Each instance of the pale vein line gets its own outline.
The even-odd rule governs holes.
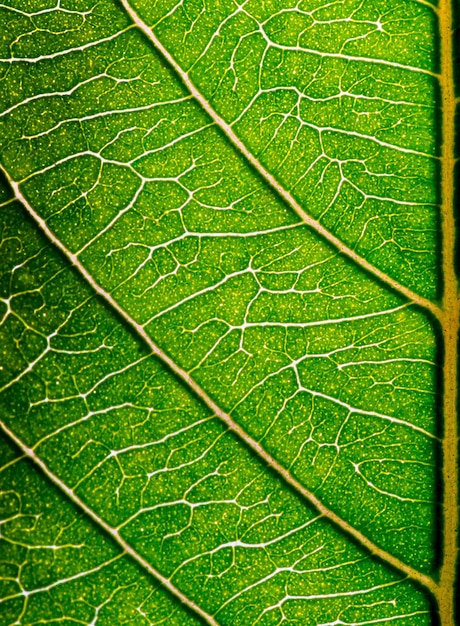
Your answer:
[[[18,57],[0,58],[0,63],[10,64],[17,63],[37,63],[44,60],[49,60],[75,52],[80,52],[94,47],[98,45],[112,41],[127,32],[133,29],[134,25],[129,25],[129,26],[113,34],[95,41],[90,42],[77,47],[57,51],[46,55],[42,55],[35,57]]]
[[[350,565],[354,565],[363,561],[363,559],[356,559],[358,560],[347,562],[342,562],[331,566],[318,568],[304,569],[296,569],[298,565],[298,561],[292,566],[278,567],[270,573],[237,592],[223,603],[216,614],[222,611],[230,603],[244,595],[249,591],[275,578],[284,572],[288,572],[298,574],[308,574],[316,572],[323,572],[341,569]]]
[[[432,9],[435,14],[439,14],[439,10],[438,7],[427,0],[413,0],[416,2],[415,3],[426,6],[431,9]]]
[[[328,325],[335,324],[341,324],[349,322],[353,322],[385,315],[390,315],[401,311],[408,307],[408,304],[404,304],[393,308],[352,316],[328,319],[323,319],[305,322],[286,322],[268,321],[246,322],[242,325],[242,328],[261,327],[286,327],[303,328],[307,327]]]
[[[385,141],[381,140],[374,136],[345,129],[346,128],[330,127],[326,126],[324,127],[315,125],[313,123],[302,120],[300,123],[304,126],[308,127],[321,133],[325,132],[341,134],[377,143],[379,146],[404,153],[425,157],[432,159],[439,159],[436,155],[420,151],[412,148],[408,148]]]
[[[279,44],[268,39],[268,37],[264,37],[264,38],[270,46],[282,50],[303,52],[317,56],[329,58],[339,59],[387,66],[412,72],[425,74],[435,78],[439,78],[439,74],[430,70],[414,66],[410,66],[393,61],[368,57],[363,57],[341,53],[332,53],[299,46],[291,46]],[[125,0],[121,0],[123,5]]]
[[[271,468],[279,474],[284,480],[289,485],[323,515],[356,541],[373,555],[425,587],[435,595],[438,591],[438,585],[431,577],[420,572],[378,546],[365,535],[324,505],[320,500],[301,483],[254,439],[212,400],[210,396],[201,388],[189,374],[178,365],[161,349],[154,342],[141,324],[137,323],[105,289],[99,285],[80,261],[51,231],[45,221],[32,207],[23,195],[17,183],[12,180],[4,168],[0,166],[12,188],[17,198],[50,241],[58,248],[79,273],[91,286],[121,317],[145,342],[156,356],[180,379],[195,393],[210,410],[216,414],[240,440],[245,442],[247,446]],[[31,453],[35,459],[35,453],[22,444],[22,449]],[[207,622],[212,624],[216,622]]]
[[[23,460],[26,457],[23,455],[16,457],[8,462],[7,461],[4,465],[0,466],[0,473],[2,473],[8,469],[10,467]]]
[[[405,619],[416,616],[421,615],[429,615],[429,611],[422,610],[420,611],[415,611],[411,613],[398,615],[370,620],[359,622],[351,622],[353,623],[342,621],[341,619],[331,622],[320,624],[317,626],[363,626],[373,624],[378,624],[397,620],[401,619]]]
[[[211,626],[219,626],[215,619],[209,615],[199,606],[182,593],[170,580],[164,576],[130,546],[116,529],[112,528],[108,523],[101,518],[83,501],[61,480],[51,471],[41,458],[38,457],[32,449],[27,446],[0,420],[0,426],[4,432],[21,450],[30,459],[38,466],[52,483],[65,493],[67,497],[110,536],[123,550],[128,555],[159,581],[177,598],[186,606],[201,617],[205,622]]]
[[[80,117],[64,119],[53,127],[36,135],[42,136],[56,130],[61,126],[67,123],[91,121],[100,117],[141,112],[146,111],[163,106],[177,104],[189,100],[193,96],[189,95],[173,100],[150,103],[136,107],[121,109],[114,109]],[[0,113],[0,118],[8,115],[19,108],[46,98],[61,98],[72,95],[79,89],[89,83],[92,78],[87,81],[83,81],[77,85],[67,90],[59,92],[59,91],[35,95],[16,103]],[[98,75],[97,81],[104,77],[116,81],[108,75]],[[27,139],[36,138],[28,135]],[[118,80],[117,82],[123,82]]]
[[[439,306],[403,285],[376,267],[345,244],[328,230],[319,222],[306,213],[299,203],[293,197],[258,160],[235,133],[231,127],[224,119],[220,117],[196,87],[187,74],[174,59],[147,25],[132,8],[127,0],[120,0],[123,6],[135,24],[145,35],[158,51],[173,68],[199,103],[230,141],[251,164],[261,176],[290,206],[300,217],[303,221],[311,227],[333,246],[363,269],[414,303],[428,310],[437,318],[441,320],[443,316],[443,311]]]
[[[13,6],[4,4],[0,4],[0,9],[4,9],[20,15],[25,16],[31,18],[52,13],[64,13],[72,15],[76,15],[84,18],[85,16],[93,14],[93,9],[86,11],[79,11],[68,9],[61,7],[59,1],[58,4],[54,6],[34,12],[28,12],[17,8]]]
[[[54,588],[85,577],[101,571],[123,557],[124,553],[122,553],[90,569],[78,573],[69,577],[57,580],[43,587],[28,590],[24,589],[16,593],[4,597],[0,599],[0,604],[12,599],[20,597],[26,597],[49,591]],[[41,549],[42,545],[37,548]],[[25,459],[23,455],[22,459]]]
[[[380,584],[364,589],[359,589],[355,590],[321,594],[301,595],[288,595],[285,600],[316,600],[345,597],[356,596],[367,594],[370,594],[381,589],[391,587],[405,581],[399,579]]]
[[[347,409],[351,414],[366,415],[389,421],[396,424],[410,428],[422,434],[431,439],[438,440],[436,436],[422,428],[405,420],[390,416],[374,411],[357,408],[335,397],[315,390],[307,389],[302,387],[302,390],[311,395],[322,398]]]

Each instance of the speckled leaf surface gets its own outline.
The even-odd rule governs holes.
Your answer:
[[[269,1],[146,1],[40,0],[0,4],[0,290],[0,406],[2,425],[0,488],[0,624],[76,624],[353,625],[393,622],[399,626],[435,625],[437,601],[443,626],[450,626],[443,608],[443,519],[449,499],[442,490],[446,451],[446,370],[449,278],[446,272],[445,163],[440,92],[440,9],[424,0]]]

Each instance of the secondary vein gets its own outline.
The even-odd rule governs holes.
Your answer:
[[[323,504],[321,500],[301,483],[283,466],[225,412],[212,399],[196,382],[196,381],[157,345],[148,334],[143,326],[134,320],[109,293],[98,283],[81,262],[54,234],[43,219],[34,209],[23,195],[17,182],[12,179],[4,168],[0,166],[13,190],[15,196],[49,240],[56,246],[83,278],[106,303],[110,305],[149,347],[154,354],[181,380],[192,390],[213,413],[222,420],[233,433],[288,484],[293,490],[307,501],[323,516],[339,527],[347,535],[351,537],[372,555],[423,586],[436,596],[439,589],[438,585],[431,577],[420,572],[378,546],[360,531]],[[22,450],[30,456],[36,457],[35,453],[22,444]],[[207,622],[217,626],[216,621]],[[62,483],[67,490],[71,490]],[[14,434],[10,432],[14,440]]]
[[[357,265],[386,285],[415,304],[427,310],[439,320],[443,318],[443,312],[439,306],[400,283],[368,261],[334,235],[319,222],[306,213],[297,201],[275,178],[248,149],[231,127],[223,118],[219,116],[206,99],[196,87],[188,75],[180,66],[148,26],[137,14],[127,0],[119,0],[137,28],[143,32],[148,39],[173,68],[186,86],[189,91],[237,150],[247,159],[260,175],[270,186],[295,212],[303,221],[343,254],[354,261]]]
[[[41,458],[32,449],[25,445],[20,438],[16,436],[14,432],[0,420],[0,427],[10,440],[16,444],[27,458],[31,459],[41,470],[53,484],[57,487],[81,510],[109,535],[113,538],[117,545],[122,548],[124,554],[128,555],[146,570],[150,574],[165,587],[180,601],[191,610],[202,618],[205,622],[211,626],[219,626],[215,619],[180,591],[169,579],[164,576],[136,551],[130,545],[121,535],[120,532],[112,527],[100,517],[71,489],[51,471]]]

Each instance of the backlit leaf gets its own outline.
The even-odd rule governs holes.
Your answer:
[[[2,624],[86,624],[357,625],[392,622],[402,626],[453,624],[457,502],[456,366],[457,290],[454,269],[454,87],[450,5],[418,0],[270,1],[184,0],[173,2],[63,0],[14,1],[1,5],[0,86],[0,256],[0,399],[2,416],[1,535]]]

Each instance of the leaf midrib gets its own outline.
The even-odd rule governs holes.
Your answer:
[[[453,15],[452,0],[441,0],[439,10],[441,65],[440,87],[442,108],[441,189],[442,248],[444,288],[443,308],[445,313],[443,328],[444,347],[443,380],[443,465],[442,472],[444,492],[443,497],[443,559],[440,576],[438,599],[441,625],[446,626],[454,623],[455,599],[455,581],[457,574],[458,548],[459,475],[458,424],[458,339],[459,315],[458,286],[456,272],[456,250],[454,180],[455,156],[455,119],[458,100],[455,95],[453,40]]]

